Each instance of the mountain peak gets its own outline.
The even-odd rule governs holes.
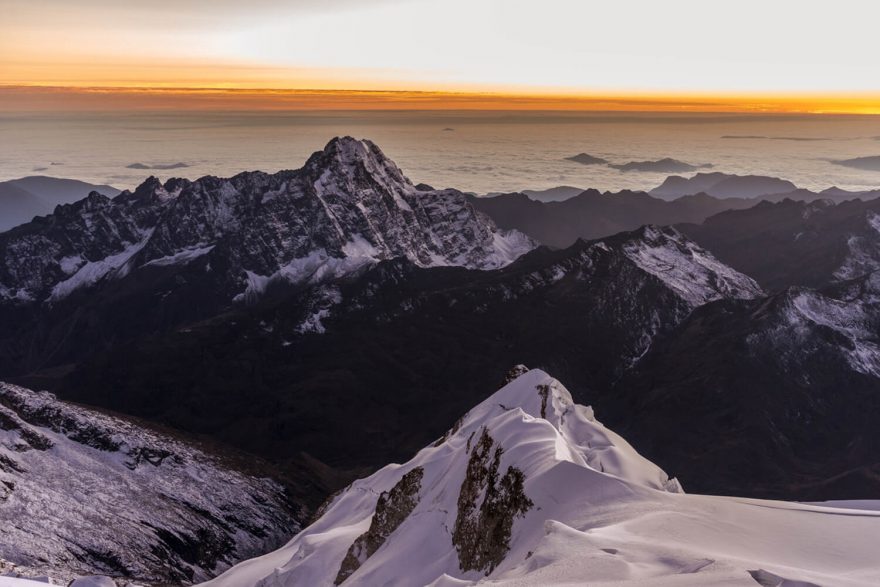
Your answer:
[[[417,191],[414,186],[393,161],[387,157],[377,145],[366,139],[356,139],[350,136],[342,136],[331,139],[322,151],[315,152],[307,162],[304,168],[312,173],[317,181],[338,188],[368,187],[368,184],[377,184],[383,187],[408,192]]]
[[[674,228],[645,225],[634,231],[606,239],[611,243],[618,242],[623,254],[639,268],[662,281],[693,307],[724,297],[753,298],[763,296],[763,291],[754,280],[719,261],[712,254]]]
[[[403,465],[389,465],[368,478],[356,481],[329,503],[315,523],[280,550],[234,568],[207,584],[216,587],[257,583],[263,577],[271,577],[272,584],[281,587],[303,584],[393,585],[406,576],[408,584],[429,585],[448,577],[471,580],[509,570],[530,557],[535,546],[547,535],[550,522],[576,513],[579,501],[585,499],[598,503],[642,495],[683,494],[681,486],[655,465],[642,457],[623,439],[596,421],[591,408],[575,404],[565,386],[542,370],[516,366],[508,383],[462,417],[444,436]]]
[[[272,281],[298,285],[342,279],[375,262],[403,256],[421,266],[458,265],[478,269],[500,268],[536,245],[517,231],[500,231],[489,218],[474,210],[464,194],[456,190],[420,191],[374,143],[345,136],[332,139],[323,150],[313,154],[302,169],[275,173],[245,172],[231,178],[205,176],[193,182],[172,178],[163,185],[156,176],[147,178],[134,192],[125,192],[112,201],[97,194],[57,212],[47,228],[34,225],[23,226],[16,239],[0,242],[0,287],[0,299],[42,301],[52,296],[55,301],[78,289],[122,278],[148,265],[151,271],[184,271],[200,258],[206,269],[198,272],[199,279],[210,291],[222,291],[225,302],[257,299]],[[37,232],[53,246],[33,249],[27,241]],[[4,247],[28,252],[4,257]]]

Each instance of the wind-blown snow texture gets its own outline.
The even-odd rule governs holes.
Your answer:
[[[403,256],[422,266],[455,265],[481,269],[500,268],[536,245],[518,231],[499,231],[490,219],[470,206],[464,193],[454,190],[419,191],[373,142],[346,137],[333,139],[323,151],[315,153],[300,170],[274,173],[248,172],[226,179],[207,176],[193,182],[174,178],[163,185],[151,177],[133,192],[124,192],[112,200],[95,192],[77,203],[60,206],[52,214],[0,235],[0,301],[20,303],[55,301],[107,279],[119,279],[146,266],[185,265],[205,255],[211,271],[221,272],[229,296],[241,301],[261,294],[270,282],[315,283],[342,276],[380,260]]]
[[[297,527],[280,484],[237,472],[210,456],[186,444],[119,419],[60,402],[51,395],[0,382],[0,559],[31,572],[44,572],[58,579],[98,573],[150,582],[187,582],[207,579],[237,561],[275,547]]]
[[[463,417],[447,434],[403,465],[389,465],[368,478],[355,482],[328,503],[320,518],[280,550],[238,565],[208,584],[212,587],[288,587],[296,585],[401,585],[462,586],[488,582],[494,585],[755,585],[758,577],[775,586],[785,580],[828,585],[873,585],[880,579],[880,565],[872,538],[880,531],[880,512],[731,498],[684,495],[678,483],[638,454],[624,440],[594,420],[592,409],[574,404],[565,387],[544,372],[520,367],[512,373],[513,380]],[[377,548],[360,549],[356,563],[346,556],[367,536],[382,536]],[[476,567],[459,529],[470,528],[469,540],[481,541]],[[384,513],[395,500],[407,507],[395,509],[394,525],[385,524],[389,517]],[[377,529],[377,501],[384,511]]]

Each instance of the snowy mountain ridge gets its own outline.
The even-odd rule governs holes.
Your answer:
[[[760,345],[766,339],[772,340],[777,353],[783,357],[791,357],[793,364],[800,360],[809,352],[827,359],[838,354],[857,372],[880,379],[880,314],[877,303],[880,298],[880,274],[875,272],[849,282],[819,291],[793,287],[768,300],[767,305],[778,305],[780,310],[762,330],[750,336],[748,341],[753,352],[759,353],[767,350]],[[764,313],[760,307],[755,314]],[[817,348],[823,348],[819,354]]]
[[[326,505],[318,521],[279,551],[238,566],[208,585],[219,586],[268,585],[427,585],[451,572],[475,579],[512,566],[509,561],[528,558],[524,549],[546,531],[542,519],[553,514],[553,503],[569,493],[560,483],[575,470],[590,479],[605,496],[626,496],[628,483],[635,487],[679,493],[682,488],[657,467],[640,457],[625,441],[595,421],[591,409],[574,404],[566,388],[541,371],[518,367],[512,371],[513,381],[466,414],[445,436],[404,465],[390,465],[364,480],[356,481]]]
[[[279,550],[245,561],[205,584],[209,587],[269,587],[357,585],[456,587],[486,584],[528,586],[612,584],[633,587],[786,585],[864,587],[880,582],[880,567],[872,537],[880,530],[880,506],[875,502],[807,504],[685,494],[676,480],[639,455],[627,442],[597,422],[590,408],[575,404],[564,386],[541,370],[516,366],[501,389],[464,415],[447,433],[403,465],[390,465],[332,496],[316,515],[315,521]],[[0,585],[23,587],[40,583],[0,576]],[[112,585],[96,577],[83,585]]]
[[[300,332],[325,332],[332,320],[354,312],[367,312],[370,320],[387,321],[414,312],[424,312],[426,304],[433,302],[450,307],[467,308],[467,312],[486,313],[489,305],[501,302],[510,303],[529,297],[572,295],[576,291],[578,296],[596,296],[592,304],[577,311],[581,314],[600,314],[602,321],[619,326],[625,338],[632,340],[632,346],[624,351],[623,356],[630,364],[643,354],[656,334],[672,327],[698,306],[721,299],[755,299],[764,295],[763,289],[749,277],[722,264],[707,251],[673,228],[646,225],[637,230],[594,241],[581,241],[530,271],[513,265],[506,271],[459,288],[446,284],[437,291],[420,291],[377,309],[379,299],[408,279],[406,263],[386,264],[365,277],[365,283],[346,296],[331,285],[316,289],[306,301]]]
[[[190,445],[123,420],[59,401],[51,394],[0,383],[0,516],[4,537],[0,544],[0,558],[32,573],[45,573],[57,579],[99,573],[151,583],[200,581],[207,579],[237,561],[272,548],[299,526],[280,484],[240,472]]]
[[[513,585],[613,584],[618,585],[821,585],[868,586],[880,579],[880,565],[865,537],[880,530],[880,512],[744,499],[685,495],[676,481],[641,456],[624,440],[597,422],[590,408],[576,405],[562,385],[543,371],[518,367],[512,370],[507,384],[464,416],[448,433],[403,465],[390,465],[367,478],[355,482],[324,505],[316,521],[279,550],[236,566],[206,585],[213,587],[359,586],[363,585],[457,587],[482,584]]]
[[[379,260],[404,257],[421,266],[456,265],[480,269],[500,268],[536,245],[518,231],[499,231],[488,217],[476,211],[458,190],[419,191],[373,142],[341,136],[310,157],[302,169],[275,173],[246,172],[226,180],[208,176],[195,181],[172,179],[163,184],[151,177],[133,192],[126,191],[112,200],[95,192],[78,202],[57,207],[54,213],[0,235],[0,299],[18,303],[57,301],[106,279],[121,278],[146,267],[186,265],[204,257],[207,271],[220,272],[224,290],[240,301],[261,294],[271,281],[315,283],[342,276]]]

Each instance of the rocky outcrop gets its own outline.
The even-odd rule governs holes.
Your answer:
[[[418,503],[418,495],[425,469],[421,467],[416,467],[404,475],[398,483],[389,491],[382,493],[377,501],[374,515],[369,530],[357,538],[348,551],[342,563],[334,584],[339,585],[358,569],[364,561],[375,553],[410,514]]]
[[[459,565],[462,571],[482,571],[488,576],[507,554],[514,520],[528,511],[534,504],[525,494],[523,487],[525,477],[522,471],[514,466],[509,466],[503,475],[499,476],[499,469],[503,448],[497,445],[484,426],[476,443],[471,450],[465,477],[459,492],[457,515],[451,540],[458,554]]]

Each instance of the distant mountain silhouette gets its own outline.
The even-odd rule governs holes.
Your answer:
[[[179,162],[167,164],[145,164],[137,162],[125,166],[129,169],[146,170],[168,170],[191,167],[188,163]]]
[[[818,192],[798,187],[790,181],[770,176],[749,175],[743,176],[718,172],[711,173],[699,173],[689,178],[678,176],[670,176],[659,186],[649,191],[652,196],[667,199],[673,199],[692,194],[705,193],[717,198],[750,198],[776,202],[788,199],[800,201],[809,201],[828,199],[839,202],[859,198],[863,200],[877,198],[880,194],[878,189],[861,191],[845,190],[834,186]]]
[[[659,186],[649,191],[652,196],[667,199],[673,199],[702,192],[715,197],[724,198],[734,197],[747,198],[754,198],[777,194],[788,193],[798,189],[796,185],[789,181],[774,177],[767,176],[749,175],[743,176],[718,172],[698,173],[692,177],[670,176]]]
[[[664,201],[643,192],[623,191],[617,193],[605,192],[590,189],[563,201],[537,201],[523,193],[504,194],[493,197],[472,197],[471,202],[475,208],[489,215],[500,228],[515,228],[543,244],[554,247],[568,247],[578,239],[594,239],[633,229],[646,224],[672,224],[680,222],[699,222],[712,215],[725,210],[746,208],[754,205],[756,201],[745,199],[719,199],[703,194],[685,197],[672,201]]]
[[[672,158],[665,158],[655,161],[634,161],[622,164],[613,164],[609,163],[609,167],[625,172],[635,171],[642,172],[677,173],[693,171],[700,169],[711,168],[711,164],[692,165]]]
[[[847,198],[851,199],[863,196],[870,192],[845,190],[834,186],[831,187],[819,192],[819,195],[829,198]]]
[[[586,188],[580,188],[572,186],[557,186],[557,187],[541,190],[522,190],[521,193],[526,194],[530,198],[537,201],[547,202],[552,201],[563,201],[578,195],[584,192]]]
[[[567,160],[579,163],[586,165],[607,164],[609,162],[602,158],[593,156],[586,153],[580,153],[580,154],[564,158]]]
[[[865,157],[861,157],[849,159],[832,161],[834,164],[847,167],[864,170],[873,171],[880,171],[880,156],[869,156]]]
[[[96,185],[76,180],[43,176],[31,176],[18,179],[0,182],[0,232],[4,231],[29,221],[37,216],[50,214],[57,205],[69,203],[82,199],[93,190],[112,197],[121,191],[108,185]]]

